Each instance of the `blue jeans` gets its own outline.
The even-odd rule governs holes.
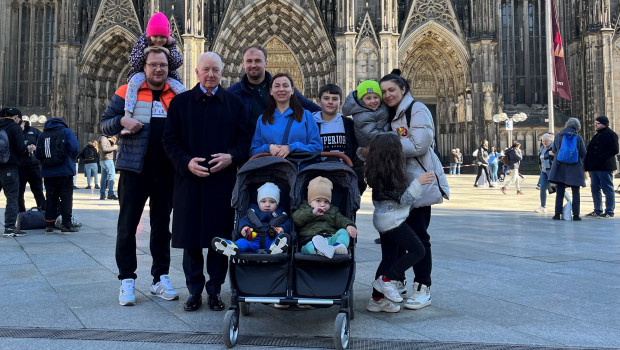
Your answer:
[[[452,175],[456,174],[456,169],[457,163],[450,163],[450,169],[449,174]]]
[[[540,202],[542,207],[546,207],[547,193],[547,191],[549,184],[548,174],[545,172],[541,172],[539,179],[538,184],[540,187]]]
[[[87,181],[87,185],[90,187],[91,179],[91,175],[95,178],[94,182],[96,185],[99,181],[98,180],[98,167],[97,163],[86,163],[84,166],[84,170]]]
[[[601,189],[605,197],[605,209],[604,214],[614,215],[615,203],[615,195],[613,185],[613,176],[612,171],[590,171],[591,189],[594,206],[594,211],[599,215],[603,215]]]
[[[489,168],[490,176],[492,182],[497,182],[498,180],[498,164],[497,162],[493,162],[489,164]]]
[[[101,196],[105,196],[106,181],[107,181],[108,193],[108,197],[113,196],[114,194],[115,171],[114,160],[101,160],[100,163],[102,168],[102,172],[101,185],[100,192]],[[106,175],[104,177],[104,170]]]
[[[456,163],[456,174],[460,174],[461,172],[461,163]]]

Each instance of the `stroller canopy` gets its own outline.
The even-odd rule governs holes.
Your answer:
[[[234,209],[244,212],[251,201],[250,195],[256,194],[250,190],[250,185],[260,184],[267,182],[272,182],[276,184],[286,184],[290,190],[289,197],[293,199],[293,191],[297,173],[295,166],[285,159],[281,157],[271,156],[257,158],[246,162],[237,173],[237,179],[233,190],[231,203]],[[280,195],[287,195],[285,192]]]

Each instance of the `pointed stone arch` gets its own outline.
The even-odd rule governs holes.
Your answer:
[[[287,73],[292,79],[295,87],[299,90],[304,92],[304,77],[298,61],[288,46],[281,41],[278,37],[274,37],[265,44],[265,48],[268,54],[269,68],[272,74],[283,73]]]
[[[379,52],[380,45],[378,40],[368,12],[366,12],[356,39],[355,68],[356,85],[362,81],[371,79],[374,80],[378,80],[380,72],[379,67]]]
[[[399,62],[404,77],[410,80],[414,96],[421,99],[430,99],[450,96],[454,98],[466,89],[469,72],[469,54],[464,44],[456,34],[437,22],[429,21],[413,31],[403,40],[399,50]],[[416,77],[421,78],[426,77],[416,82]]]
[[[113,26],[97,37],[89,46],[85,47],[80,63],[81,68],[80,70],[81,76],[88,76],[94,80],[114,82],[116,83],[122,81],[124,77],[119,77],[123,70],[127,71],[127,67],[129,66],[128,59],[134,44],[137,39],[136,35],[125,28],[120,26]]]
[[[330,45],[330,41],[321,24],[303,8],[294,2],[281,0],[259,0],[241,10],[234,8],[236,12],[227,19],[227,25],[219,31],[211,50],[217,52],[224,60],[224,70],[222,80],[231,84],[239,80],[244,73],[242,66],[243,48],[255,44],[264,45],[276,36],[289,49],[298,63],[303,76],[303,93],[308,97],[317,97],[319,88],[324,84],[332,81],[332,68],[335,64],[335,53]],[[268,70],[270,70],[270,60],[268,56]]]

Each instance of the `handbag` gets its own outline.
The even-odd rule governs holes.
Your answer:
[[[46,227],[45,216],[44,212],[35,207],[34,207],[27,211],[19,213],[17,217],[16,226],[19,230],[26,230],[43,229]]]

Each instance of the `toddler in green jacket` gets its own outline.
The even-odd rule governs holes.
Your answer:
[[[301,244],[302,244],[301,253],[306,254],[316,254],[324,256],[331,259],[336,254],[347,254],[350,238],[357,238],[357,230],[354,222],[340,213],[336,206],[331,206],[330,202],[332,197],[333,184],[329,179],[319,176],[310,181],[308,187],[308,201],[301,204],[298,210],[293,213],[293,220],[296,225]]]

